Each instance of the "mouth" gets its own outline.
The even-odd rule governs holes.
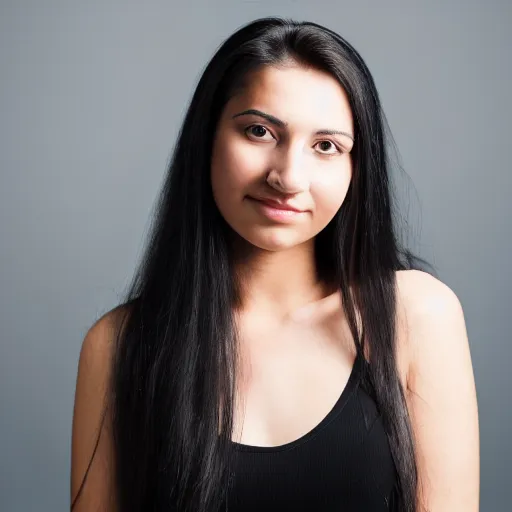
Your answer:
[[[292,222],[303,216],[307,212],[292,207],[288,205],[283,205],[267,200],[261,200],[248,196],[249,201],[256,206],[257,211],[269,219],[281,222]]]
[[[283,211],[292,211],[298,213],[302,213],[305,211],[293,205],[286,203],[284,203],[270,199],[264,198],[256,198],[251,196],[247,196],[251,199],[267,205],[272,208]]]

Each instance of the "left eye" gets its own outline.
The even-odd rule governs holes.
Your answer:
[[[335,144],[328,140],[324,141],[321,141],[316,145],[321,144],[327,144],[331,146],[334,150],[334,153],[333,152],[327,153],[325,154],[330,154],[340,153],[341,151],[337,148]]]

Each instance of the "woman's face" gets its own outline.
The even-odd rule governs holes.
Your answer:
[[[213,146],[211,166],[212,189],[216,204],[226,221],[238,235],[256,247],[272,251],[286,249],[313,239],[332,219],[344,201],[352,175],[353,120],[347,96],[340,84],[329,75],[323,72],[296,66],[283,69],[264,67],[248,77],[246,88],[228,101],[218,123]],[[273,200],[301,211],[286,214],[268,206],[257,199],[267,201]]]

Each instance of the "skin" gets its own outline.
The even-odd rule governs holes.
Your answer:
[[[317,281],[314,267],[313,238],[326,226],[343,203],[352,177],[353,120],[345,92],[333,78],[319,71],[292,66],[283,69],[265,68],[250,76],[247,88],[227,103],[217,128],[212,155],[211,178],[215,202],[235,235],[235,247],[240,257],[237,269],[244,283],[242,307],[236,313],[240,328],[241,363],[235,417],[234,441],[262,446],[276,446],[297,439],[315,427],[332,408],[349,377],[355,355],[354,344],[342,313],[341,296]],[[460,300],[448,286],[426,273],[415,271],[397,272],[397,366],[406,397],[416,443],[420,484],[418,494],[419,512],[473,512],[479,509],[479,437],[476,392],[465,322]],[[97,433],[101,430],[100,442],[82,495],[75,510],[116,510],[110,498],[114,473],[110,414],[100,421],[109,377],[113,334],[119,325],[119,307],[99,319],[86,334],[80,355],[73,422],[71,477],[71,497],[75,496],[94,448]],[[267,219],[248,199],[248,195],[281,195],[306,210],[295,222],[283,224]],[[287,127],[277,127],[255,114],[233,117],[248,109],[258,109],[287,123]],[[331,129],[346,132],[349,136],[315,135],[316,130]],[[343,153],[337,154],[332,144],[338,144]]]

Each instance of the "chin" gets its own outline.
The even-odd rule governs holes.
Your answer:
[[[250,233],[239,231],[238,235],[247,243],[254,247],[262,250],[274,252],[292,249],[292,248],[303,244],[312,239],[301,235],[288,228],[283,230],[283,227],[269,228],[267,227],[265,230],[259,229]]]

